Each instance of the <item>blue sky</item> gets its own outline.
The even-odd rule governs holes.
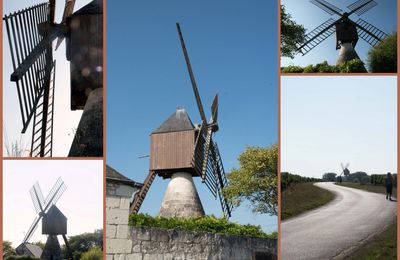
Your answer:
[[[210,116],[210,105],[215,94],[219,93],[219,119],[220,129],[213,138],[219,146],[226,171],[238,166],[237,157],[247,146],[269,146],[277,141],[277,5],[276,1],[254,1],[250,4],[242,1],[204,1],[200,2],[176,1],[129,1],[122,5],[110,0],[107,5],[107,162],[122,173],[136,181],[143,182],[148,172],[148,158],[138,160],[139,156],[149,154],[150,141],[149,134],[174,112],[178,106],[185,106],[194,124],[200,120],[175,25],[176,22],[180,22],[207,118]],[[157,177],[140,211],[154,215],[158,212],[168,181]],[[240,222],[262,225],[264,229],[269,231],[276,230],[276,217],[253,215],[248,207],[244,206],[234,212],[232,220]],[[220,203],[212,197],[210,192],[196,178],[195,182],[207,214],[221,215]]]
[[[397,85],[396,77],[355,76],[351,77],[287,77],[281,77],[281,170],[304,176],[321,177],[323,173],[330,172],[340,173],[341,169],[340,163],[349,163],[350,172],[364,171],[370,174],[384,174],[388,172],[397,172]]]
[[[340,18],[336,15],[331,16],[327,13],[311,3],[307,0],[282,0],[281,4],[285,5],[287,12],[291,14],[294,21],[299,24],[304,25],[307,34],[308,33],[321,24],[330,18],[335,19]],[[393,32],[397,30],[397,17],[396,13],[397,7],[395,0],[374,0],[379,4],[360,16],[360,17],[356,14],[351,15],[350,17],[353,21],[357,21],[360,18],[370,23],[379,29],[387,33]],[[336,38],[334,33],[331,36],[304,56],[301,54],[297,54],[294,59],[286,58],[281,58],[281,66],[294,65],[298,65],[305,66],[310,64],[314,64],[322,62],[326,60],[330,64],[336,64],[338,53],[335,47]],[[372,47],[360,38],[356,46],[356,50],[362,61],[367,62],[367,52]],[[348,11],[347,6],[357,1],[355,0],[344,0],[340,1],[326,0],[330,3],[335,5],[344,11]]]

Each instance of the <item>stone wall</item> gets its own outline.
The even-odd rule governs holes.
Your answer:
[[[106,200],[106,250],[107,260],[163,260],[172,259],[176,260],[181,259],[224,259],[236,260],[257,259],[276,259],[277,245],[277,240],[261,238],[238,236],[224,235],[201,232],[194,232],[171,229],[155,228],[133,227],[128,227],[129,203],[129,197],[124,197],[107,195]]]

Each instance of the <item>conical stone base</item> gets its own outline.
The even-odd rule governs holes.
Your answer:
[[[193,182],[193,179],[190,173],[179,172],[172,175],[170,183],[169,183],[159,212],[159,216],[164,217],[179,217],[186,218],[197,217],[205,215],[203,207],[200,200],[195,186]]]
[[[336,65],[339,65],[344,64],[344,63],[354,59],[360,59],[353,46],[352,43],[341,43],[341,47],[339,52],[339,56]]]
[[[59,242],[56,235],[49,235],[46,242],[44,249],[42,253],[41,259],[50,260],[60,260],[62,259],[61,254],[61,250]]]

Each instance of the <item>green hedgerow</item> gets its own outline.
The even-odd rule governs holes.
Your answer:
[[[248,225],[242,225],[231,222],[224,218],[218,218],[214,216],[205,216],[194,218],[180,218],[174,217],[170,218],[158,217],[153,217],[147,214],[131,214],[129,218],[129,226],[146,227],[154,227],[172,229],[178,229],[192,231],[200,231],[212,233],[227,234],[234,235],[259,237],[268,238],[276,238],[277,236],[276,232],[269,234],[263,232],[260,226]]]

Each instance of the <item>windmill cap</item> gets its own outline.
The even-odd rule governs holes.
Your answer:
[[[183,107],[178,107],[174,113],[155,130],[151,133],[153,134],[160,133],[172,132],[183,131],[192,130],[195,128],[187,113],[185,108]]]

